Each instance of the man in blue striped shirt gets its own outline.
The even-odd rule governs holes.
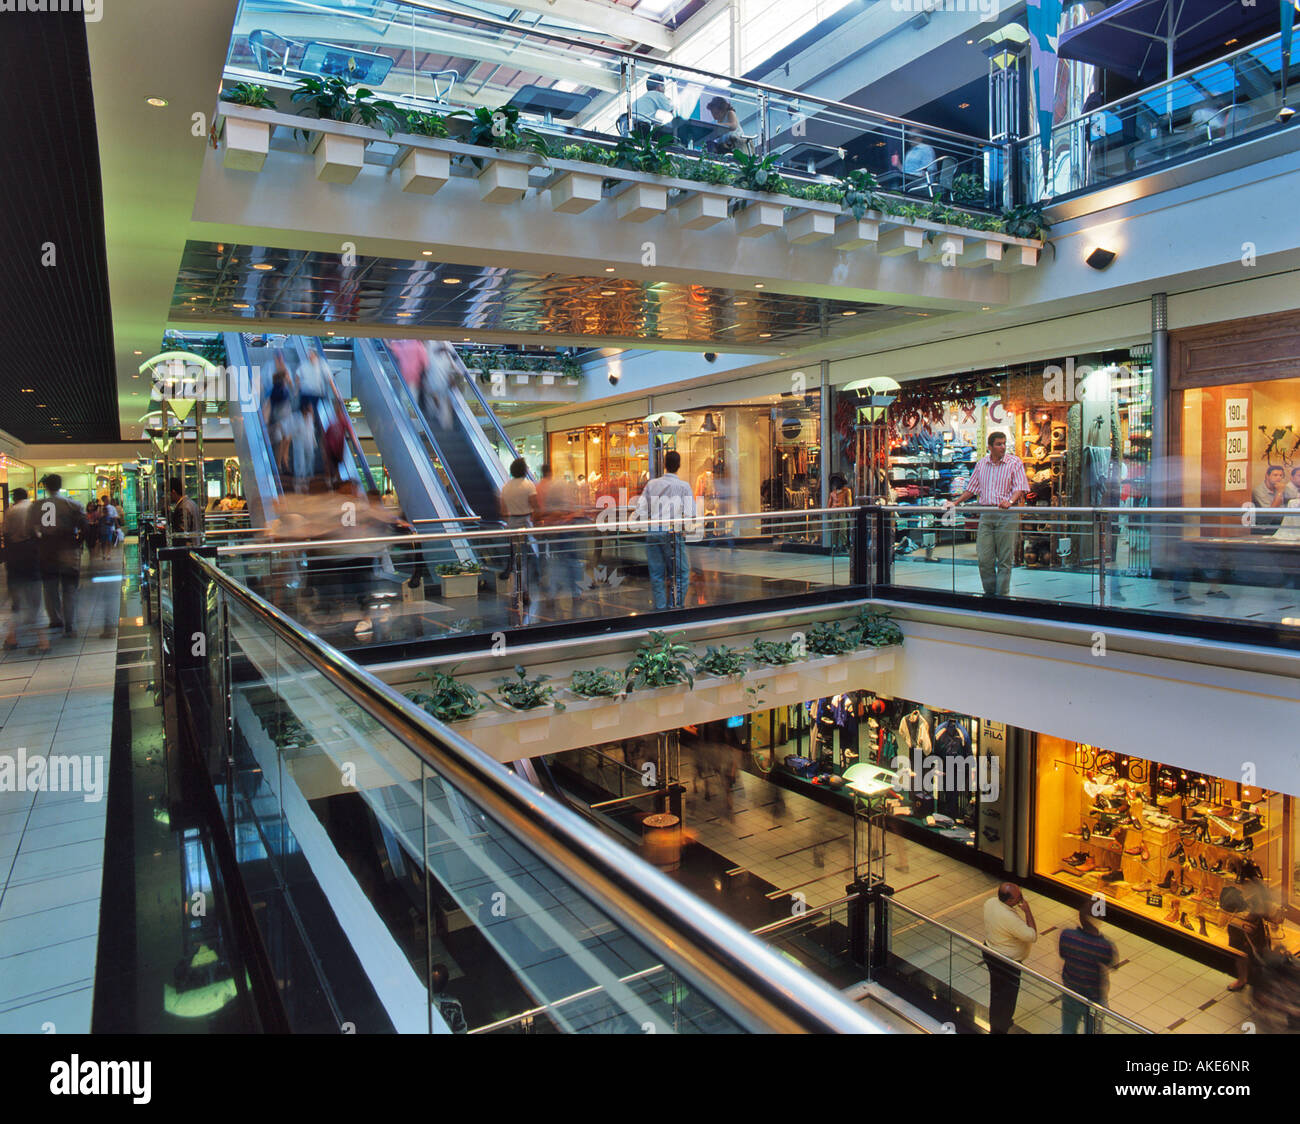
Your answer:
[[[1095,1003],[1105,1005],[1109,970],[1115,964],[1117,957],[1115,946],[1101,934],[1095,920],[1091,915],[1088,902],[1079,909],[1079,927],[1062,930],[1059,939],[1059,953],[1063,960],[1062,983],[1072,991]],[[1077,1034],[1079,1019],[1084,1018],[1086,1030],[1088,1006],[1071,996],[1062,995],[1062,1034]],[[1092,1027],[1092,1033],[1099,1033],[1100,1027]]]

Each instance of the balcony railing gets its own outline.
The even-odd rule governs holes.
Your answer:
[[[1044,184],[1042,150],[1037,136],[1022,143],[1018,156],[1025,198],[1049,199],[1091,190],[1167,165],[1186,162],[1284,125],[1277,118],[1283,106],[1283,59],[1279,35],[1227,55],[1213,62],[1060,123],[1053,128],[1048,183]],[[1300,62],[1291,61],[1286,88],[1293,89],[1300,75]]]
[[[429,5],[394,4],[395,18],[294,0],[282,0],[272,10],[245,2],[241,7],[228,53],[226,78],[287,90],[303,78],[341,77],[403,107],[434,112],[513,105],[529,125],[559,142],[613,141],[642,129],[657,133],[680,152],[774,156],[783,173],[802,180],[834,179],[855,168],[872,170],[884,190],[930,200],[947,200],[996,210],[1002,206],[1002,146],[987,140],[760,83],[731,78],[578,39]]]

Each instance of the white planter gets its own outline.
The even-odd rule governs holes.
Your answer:
[[[743,676],[739,677],[728,676],[724,677],[711,676],[696,679],[695,692],[713,691],[715,702],[719,705],[742,704],[745,696],[745,680]]]
[[[879,240],[879,220],[852,220],[839,226],[836,231],[833,243],[838,250],[850,251],[870,246],[874,247]]]
[[[999,272],[1012,272],[1025,268],[1030,268],[1037,265],[1039,257],[1039,249],[1035,247],[1025,246],[1014,244],[1005,244],[1002,258],[994,267]]]
[[[581,383],[581,379],[573,377],[565,377],[564,384],[569,387],[578,387]]]
[[[923,262],[937,262],[955,267],[964,249],[964,238],[946,232],[933,232],[933,239],[927,237],[918,253],[919,260]]]
[[[620,221],[635,223],[644,222],[665,211],[667,206],[667,187],[658,184],[642,183],[634,182],[617,197],[617,216]]]
[[[780,204],[751,200],[745,208],[737,213],[735,219],[736,233],[743,237],[759,237],[782,229],[784,224],[784,207]]]
[[[790,691],[797,686],[800,672],[792,665],[774,667],[766,665],[758,665],[750,673],[750,678],[759,679],[766,687],[768,691],[775,693]]]
[[[529,166],[497,160],[489,160],[477,177],[482,202],[498,204],[512,203],[522,199],[527,190],[529,175]]]
[[[806,244],[822,240],[835,234],[836,215],[817,211],[808,211],[793,218],[785,225],[788,241],[793,244]]]
[[[355,180],[364,164],[365,141],[361,138],[317,132],[313,136],[312,151],[315,157],[316,177],[322,182],[344,184],[350,184]]]
[[[510,714],[519,716],[519,720],[510,724],[510,737],[521,744],[529,744],[548,738],[552,718],[556,712],[554,703],[527,710],[517,709],[496,696],[495,700],[500,707]]]
[[[442,597],[447,598],[456,598],[477,597],[478,593],[480,574],[439,575],[439,579],[442,589]]]
[[[402,192],[432,195],[448,182],[450,175],[450,157],[445,153],[412,148],[405,156],[398,168]]]
[[[729,196],[700,192],[688,196],[677,208],[679,224],[683,229],[707,229],[726,219],[729,211]]]
[[[959,266],[966,268],[978,268],[988,265],[996,266],[1002,262],[1004,247],[1002,243],[990,240],[980,240],[966,246],[958,262]]]
[[[925,232],[918,228],[907,226],[899,226],[881,234],[877,243],[877,252],[883,256],[895,256],[920,251],[925,243]]]
[[[564,174],[549,187],[552,208],[555,212],[576,214],[584,212],[601,200],[603,193],[603,177],[599,175],[591,175],[575,172],[569,172]]]
[[[854,653],[850,652],[842,655],[832,656],[813,656],[801,663],[800,669],[803,674],[817,681],[832,684],[842,684],[847,680],[850,664],[854,657]]]
[[[226,116],[224,127],[225,151],[223,157],[223,166],[229,169],[256,173],[261,171],[268,154],[271,129],[269,123]]]

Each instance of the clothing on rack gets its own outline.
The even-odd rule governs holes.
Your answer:
[[[906,755],[910,757],[914,749],[919,747],[924,755],[932,753],[932,745],[930,725],[919,709],[914,709],[900,722],[898,730],[898,740]]]

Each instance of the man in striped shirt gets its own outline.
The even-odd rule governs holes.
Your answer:
[[[988,436],[989,453],[976,464],[962,494],[955,501],[944,501],[946,509],[976,497],[980,506],[1002,509],[981,514],[976,539],[980,575],[985,595],[1009,596],[1010,580],[1019,521],[1009,509],[1022,501],[1028,490],[1028,484],[1022,460],[1006,451],[1006,434],[994,432]]]

